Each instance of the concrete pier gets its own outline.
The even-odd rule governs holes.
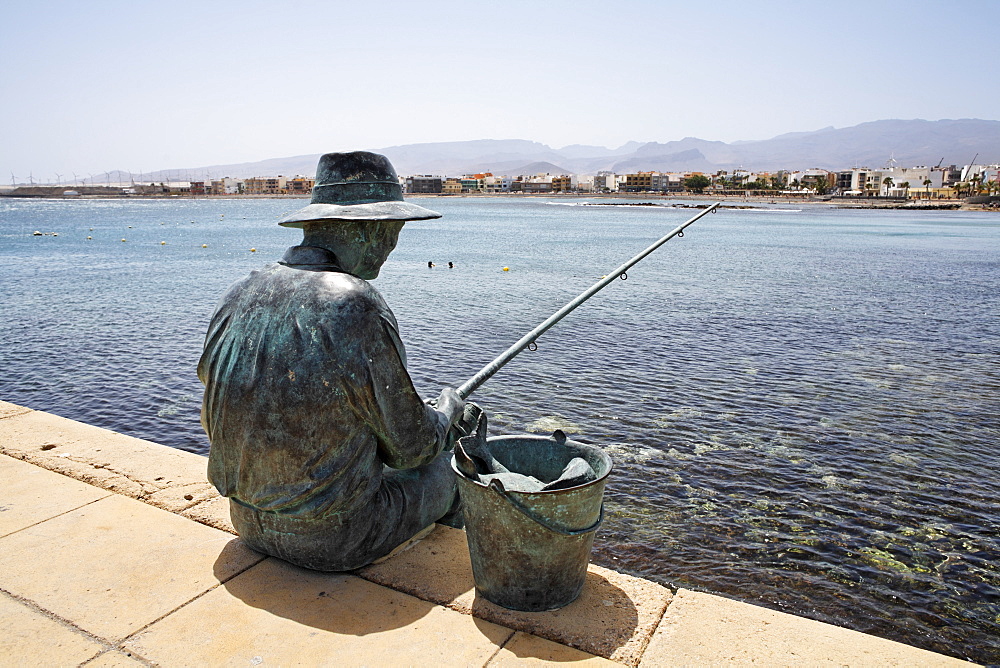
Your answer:
[[[394,665],[509,666],[579,663],[583,665],[672,666],[714,665],[969,666],[966,662],[861,633],[708,594],[680,589],[676,593],[651,582],[591,565],[582,597],[564,609],[543,614],[508,611],[476,596],[464,531],[441,527],[382,562],[349,574],[320,574],[251,551],[233,534],[226,503],[205,480],[206,458],[2,401],[0,403],[0,665],[175,666]]]

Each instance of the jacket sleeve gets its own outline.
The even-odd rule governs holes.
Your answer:
[[[365,360],[365,367],[370,393],[365,402],[364,419],[377,437],[379,458],[388,466],[398,469],[414,468],[431,462],[443,449],[450,424],[445,416],[421,400],[405,367],[405,354],[391,312],[387,311],[369,320]]]

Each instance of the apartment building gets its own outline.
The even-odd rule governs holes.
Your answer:
[[[294,177],[296,178],[288,179],[285,186],[286,191],[288,194],[299,195],[309,194],[311,193],[315,183],[314,179],[300,176]]]
[[[521,188],[522,192],[527,193],[539,194],[544,193],[551,193],[553,190],[552,181],[552,177],[548,175],[537,175],[521,180]]]
[[[625,181],[624,192],[647,192],[652,190],[652,180],[653,172],[640,172],[625,174]]]
[[[594,192],[594,181],[595,177],[591,175],[575,175],[571,175],[571,182],[572,190],[580,193]]]
[[[572,178],[567,175],[559,175],[561,176],[552,177],[551,182],[551,188],[552,192],[569,192],[573,190]]]
[[[405,179],[405,184],[404,188],[407,193],[421,194],[437,194],[443,192],[443,182],[441,177],[429,175],[418,175],[414,176],[410,176]]]
[[[619,188],[619,177],[614,173],[606,171],[600,171],[593,178],[593,188],[594,192],[617,192]]]
[[[255,177],[249,178],[244,181],[244,193],[251,195],[272,195],[287,194],[286,183],[287,185],[287,178],[279,175],[278,177]]]
[[[804,189],[820,190],[824,191],[835,186],[837,182],[837,174],[819,168],[793,172],[787,176],[787,185]]]
[[[624,187],[619,189],[628,192],[665,192],[671,189],[671,182],[676,186],[680,185],[680,179],[675,179],[672,181],[670,174],[651,171],[626,174],[625,179]]]
[[[842,193],[851,195],[904,197],[911,191],[938,191],[946,186],[950,168],[943,169],[919,166],[910,168],[893,167],[881,169],[856,168],[837,172],[835,176],[835,187]],[[886,183],[887,178],[891,179],[891,184]],[[925,181],[931,182],[925,185]]]
[[[244,181],[229,177],[225,177],[217,180],[212,180],[208,194],[217,196],[242,194],[244,189]]]
[[[502,192],[510,192],[513,179],[508,176],[496,176],[488,173],[483,180],[483,189],[487,192],[493,193]]]

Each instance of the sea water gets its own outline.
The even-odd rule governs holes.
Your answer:
[[[994,213],[844,210],[818,205],[764,206],[711,213],[635,267],[539,339],[537,351],[522,353],[472,397],[488,411],[491,434],[547,433],[557,428],[608,450],[617,466],[608,485],[606,520],[595,545],[595,562],[672,586],[709,591],[985,663],[1000,663],[1000,219]],[[210,314],[230,284],[299,241],[301,233],[276,226],[278,217],[305,204],[303,200],[4,200],[0,200],[0,398],[204,455],[209,447],[198,422],[202,388],[194,373]],[[691,209],[594,205],[608,200],[520,198],[427,198],[418,201],[445,214],[441,220],[409,223],[375,284],[398,317],[414,383],[426,397],[463,382],[546,317],[688,217]]]

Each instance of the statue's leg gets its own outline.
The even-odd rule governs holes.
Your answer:
[[[452,452],[442,452],[429,464],[415,469],[386,471],[381,492],[390,515],[398,517],[397,526],[386,534],[381,549],[386,547],[390,550],[407,540],[421,530],[455,511],[458,506],[457,480],[451,466]]]
[[[239,535],[253,549],[307,568],[323,571],[347,571],[362,567],[383,556],[449,512],[457,499],[457,482],[450,464],[452,453],[443,451],[436,459],[424,466],[413,469],[386,471],[378,493],[367,505],[343,514],[332,514],[319,519],[303,520],[275,513],[260,512],[231,502],[231,517]]]

